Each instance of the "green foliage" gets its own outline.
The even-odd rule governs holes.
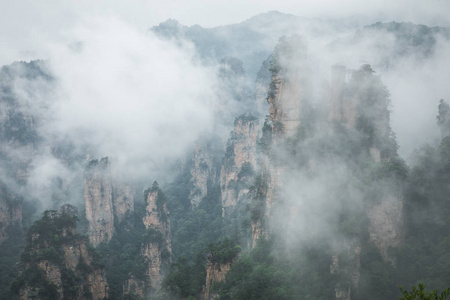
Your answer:
[[[450,152],[448,147],[450,139],[444,138],[438,148],[425,146],[415,152],[413,159],[414,166],[411,170],[406,191],[404,208],[405,212],[405,230],[406,236],[404,245],[398,250],[398,284],[404,286],[411,286],[421,282],[430,287],[442,290],[448,287],[450,280],[449,264],[450,236],[448,230],[450,223],[448,216],[450,212],[450,204],[448,197],[450,190],[448,183],[450,179]]]
[[[164,287],[171,295],[184,298],[191,297],[198,297],[205,282],[206,276],[206,249],[209,244],[217,242],[223,233],[221,194],[219,185],[208,182],[207,189],[207,195],[203,198],[195,209],[191,208],[188,202],[189,196],[192,189],[190,172],[187,166],[186,171],[178,176],[172,185],[167,188],[167,194],[168,206],[171,213],[172,245],[172,252],[174,261],[164,282]]]
[[[25,237],[23,231],[19,225],[14,225],[3,229],[9,237],[0,244],[0,299],[14,299],[13,293],[10,288],[11,283],[16,286],[20,284],[16,278],[19,270],[17,266],[20,260],[20,254],[25,244]]]
[[[162,246],[164,239],[163,235],[160,230],[159,230],[152,228],[148,228],[142,238],[142,241],[145,243],[151,243],[156,244],[160,246]]]
[[[75,229],[78,218],[70,215],[52,210],[48,210],[43,213],[43,217],[32,225],[28,231],[27,236],[27,245],[22,256],[22,261],[32,263],[41,260],[47,260],[58,265],[62,264],[64,259],[64,255],[61,247],[64,243],[68,243],[76,239],[82,238],[81,236],[72,234],[70,229]]]
[[[299,299],[300,294],[305,299],[328,299],[333,292],[333,289],[330,284],[329,261],[326,253],[324,253],[321,247],[316,248],[306,249],[294,257],[287,258],[276,251],[284,251],[274,246],[277,244],[272,241],[260,240],[257,246],[247,254],[243,254],[233,264],[230,271],[226,276],[226,281],[217,285],[216,289],[219,291],[220,299]]]
[[[450,288],[446,288],[440,293],[436,290],[434,290],[430,292],[426,292],[425,290],[425,286],[422,282],[417,285],[417,287],[413,285],[411,291],[405,291],[402,287],[398,288],[401,290],[402,295],[403,296],[398,299],[401,300],[442,300],[447,299],[447,298],[450,294]]]
[[[222,211],[220,185],[212,185],[209,181],[207,195],[203,198],[196,209],[180,211],[176,209],[172,214],[171,220],[173,253],[175,259],[180,257],[193,258],[210,244],[218,240],[222,233]],[[187,190],[186,197],[190,196]],[[175,203],[170,204],[175,206]]]
[[[267,190],[267,180],[260,174],[255,177],[254,183],[249,189],[249,194],[252,200],[249,206],[250,213],[251,217],[251,220],[255,222],[259,220],[262,221],[263,217],[265,213],[265,197]]]
[[[132,275],[136,278],[141,280],[145,279],[146,265],[141,256],[141,247],[145,238],[150,239],[155,238],[155,243],[158,237],[160,238],[161,233],[155,230],[147,232],[143,223],[142,218],[145,211],[144,207],[138,207],[143,203],[135,202],[135,213],[128,213],[121,224],[117,227],[115,232],[108,244],[102,243],[96,249],[101,256],[101,260],[105,266],[106,279],[109,285],[109,299],[122,299],[123,290],[122,292],[123,283]]]
[[[359,285],[355,292],[354,298],[363,300],[370,299],[392,299],[396,296],[395,279],[395,271],[394,267],[390,262],[383,259],[378,248],[367,240],[362,246],[360,261],[361,262],[360,279]]]
[[[202,289],[202,287],[205,283],[206,273],[206,261],[204,253],[199,253],[194,261],[183,258],[179,258],[176,262],[171,265],[169,273],[164,280],[163,287],[173,295],[184,298],[191,297],[198,297]]]
[[[234,242],[234,241],[229,238],[225,238],[216,243],[208,245],[207,250],[210,254],[210,258],[211,262],[223,264],[232,262],[237,256],[241,252],[241,247]]]
[[[55,299],[59,297],[57,287],[52,283],[45,279],[44,271],[40,266],[41,263],[49,264],[50,266],[58,269],[61,273],[62,290],[64,299],[71,299],[79,297],[82,290],[84,295],[84,299],[92,299],[85,281],[89,273],[95,268],[101,267],[98,262],[98,258],[93,248],[88,247],[88,253],[92,256],[92,261],[90,266],[81,259],[75,271],[66,267],[66,263],[64,257],[63,246],[71,245],[81,242],[88,244],[88,238],[72,233],[76,226],[77,217],[57,211],[45,211],[42,218],[34,223],[29,229],[27,234],[28,236],[27,244],[21,258],[21,262],[25,269],[11,284],[11,292],[17,295],[20,289],[26,286],[36,291],[36,295],[41,299]]]
[[[264,153],[268,153],[270,149],[270,147],[272,143],[272,124],[270,120],[269,121],[269,116],[266,116],[265,121],[262,128],[262,133],[261,137],[258,142],[258,149]]]
[[[167,202],[167,199],[165,195],[161,189],[160,190],[159,185],[155,180],[151,188],[148,189],[144,191],[144,199],[147,204],[149,192],[150,193],[156,193],[156,199],[155,204],[156,202],[156,209],[158,214],[158,218],[163,222],[166,222],[168,218],[168,214],[166,211],[165,206]]]

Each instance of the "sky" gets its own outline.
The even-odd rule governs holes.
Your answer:
[[[0,65],[7,64],[16,60],[27,60],[45,57],[46,53],[42,49],[42,41],[49,39],[62,39],[67,31],[86,17],[116,17],[142,31],[170,18],[176,19],[181,23],[187,25],[198,24],[205,27],[211,27],[241,22],[255,15],[273,10],[305,17],[323,17],[346,18],[358,15],[363,21],[368,23],[380,20],[410,21],[430,25],[450,25],[450,18],[446,15],[450,8],[450,1],[444,0],[431,0],[427,1],[413,0],[370,0],[366,1],[348,0],[295,1],[289,0],[268,1],[252,0],[243,1],[231,0],[192,0],[188,1],[174,0],[158,1],[150,0],[121,1],[117,0],[101,1],[89,1],[69,0],[65,1],[49,0],[45,1],[25,0],[0,0],[0,19],[3,23],[0,27],[0,44],[2,48],[0,55]]]

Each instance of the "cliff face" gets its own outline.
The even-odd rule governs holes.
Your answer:
[[[124,285],[123,286],[123,293],[124,297],[128,297],[132,299],[145,299],[145,291],[146,289],[145,282],[141,280],[132,277],[132,278],[127,279]]]
[[[236,204],[246,198],[249,191],[250,184],[253,180],[257,163],[256,158],[256,151],[259,127],[259,121],[254,117],[243,115],[236,119],[234,125],[234,129],[231,133],[231,137],[228,141],[226,151],[221,170],[220,184],[222,197],[223,217],[236,208]]]
[[[28,242],[22,260],[25,268],[19,278],[21,285],[16,288],[20,299],[29,299],[33,297],[40,299],[46,298],[59,299],[103,299],[108,297],[108,288],[103,270],[99,266],[94,250],[88,247],[84,238],[76,234],[75,228],[76,224],[76,208],[66,204],[58,211],[46,211],[43,218],[37,222],[30,228]]]
[[[399,197],[388,196],[381,199],[380,203],[370,207],[367,213],[370,221],[369,228],[370,239],[380,251],[380,252],[384,259],[389,260],[390,258],[388,252],[389,247],[396,248],[402,243],[404,234],[403,205],[403,199]]]
[[[208,258],[206,269],[206,284],[203,289],[202,294],[202,299],[206,300],[211,299],[217,299],[218,295],[211,291],[212,286],[216,283],[223,282],[227,273],[228,273],[231,268],[232,262],[224,263],[214,262],[211,253]]]
[[[221,143],[218,137],[211,136],[197,141],[196,146],[191,158],[190,168],[191,180],[191,188],[189,196],[192,207],[197,207],[201,200],[207,195],[208,187],[216,183],[219,178],[220,166],[220,162],[222,151]]]
[[[94,247],[99,245],[102,242],[108,242],[111,238],[114,232],[114,212],[112,200],[112,193],[111,176],[107,157],[99,162],[92,162],[91,165],[85,174],[84,182],[85,190],[86,217],[89,223],[88,235],[91,243]]]
[[[300,124],[302,104],[301,100],[304,94],[303,87],[299,82],[298,76],[294,75],[289,75],[291,76],[288,80],[283,72],[272,74],[272,79],[268,98],[267,99],[270,105],[269,111],[270,115],[270,119],[273,123],[274,133],[279,135],[282,134],[287,137],[291,136],[295,131],[295,130]]]
[[[262,128],[260,143],[262,150],[258,162],[259,176],[263,185],[256,180],[252,189],[252,245],[256,245],[257,239],[267,236],[276,225],[283,235],[292,237],[282,229],[298,233],[298,225],[306,225],[296,219],[308,214],[310,204],[305,202],[318,200],[313,197],[308,199],[309,186],[300,187],[305,183],[310,183],[319,190],[328,192],[320,196],[322,202],[328,196],[335,203],[340,203],[333,215],[316,217],[331,226],[340,227],[343,235],[334,247],[330,272],[346,278],[335,282],[335,299],[351,299],[351,286],[358,287],[362,267],[360,261],[361,252],[369,245],[348,228],[355,224],[347,224],[349,211],[357,218],[368,221],[358,230],[369,236],[369,241],[377,247],[385,261],[390,259],[388,252],[389,247],[399,247],[403,238],[403,201],[400,186],[392,187],[392,177],[373,179],[370,188],[378,193],[375,201],[367,192],[368,188],[361,178],[352,178],[354,174],[362,173],[370,179],[370,173],[390,165],[399,163],[395,141],[392,137],[389,118],[389,95],[385,87],[368,64],[349,72],[345,67],[333,66],[331,80],[327,88],[317,93],[324,97],[322,104],[313,109],[309,103],[310,91],[305,64],[301,57],[297,65],[292,57],[304,51],[293,51],[293,43],[278,44],[271,64],[272,76],[268,97],[270,115]],[[285,184],[293,185],[296,179],[295,188],[285,194]],[[286,56],[293,66],[287,66],[284,61]],[[346,175],[336,172],[340,167],[345,171]],[[391,172],[381,176],[393,176]],[[357,150],[351,149],[351,142]],[[340,258],[344,258],[340,267]],[[353,186],[358,181],[358,187]],[[347,197],[342,197],[347,192]]]
[[[156,293],[160,290],[162,280],[167,272],[171,261],[172,250],[171,246],[170,225],[169,216],[164,195],[155,181],[152,187],[146,191],[146,214],[143,219],[144,224],[146,228],[146,234],[142,248],[142,255],[146,260],[148,268],[147,270],[148,282],[152,293]]]
[[[86,217],[89,223],[88,234],[91,244],[97,246],[102,242],[108,242],[111,238],[115,231],[115,221],[119,223],[122,221],[127,211],[134,211],[134,198],[133,193],[130,187],[114,179],[108,157],[104,157],[100,161],[94,160],[89,163],[85,172],[84,184],[85,190],[84,194],[85,198],[86,212]]]

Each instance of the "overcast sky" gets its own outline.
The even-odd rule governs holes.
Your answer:
[[[364,15],[368,23],[379,20],[409,21],[431,25],[450,25],[450,19],[448,13],[450,9],[450,0],[429,0],[425,1],[411,0],[371,0],[367,1],[355,0],[342,0],[300,1],[284,0],[271,1],[251,0],[244,1],[238,0],[191,0],[187,1],[177,0],[156,1],[152,0],[140,0],[128,1],[110,0],[106,1],[56,0],[39,1],[33,0],[0,0],[0,41],[1,49],[0,64],[6,64],[16,60],[26,60],[35,59],[45,55],[42,51],[41,46],[42,40],[56,40],[64,37],[66,31],[85,17],[110,16],[118,17],[141,31],[158,24],[169,18],[178,19],[182,24],[189,25],[198,24],[205,27],[211,27],[240,22],[260,13],[275,10],[300,16],[343,17],[358,15]]]

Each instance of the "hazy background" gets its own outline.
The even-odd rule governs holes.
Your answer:
[[[0,42],[2,49],[0,60],[1,65],[9,63],[13,60],[27,60],[47,57],[46,52],[42,50],[42,44],[49,40],[64,38],[65,31],[79,22],[82,17],[97,16],[113,16],[117,17],[141,30],[156,25],[169,18],[177,19],[181,23],[187,25],[199,24],[204,27],[211,27],[240,22],[257,14],[273,10],[308,17],[314,17],[351,18],[355,21],[366,24],[377,21],[408,21],[416,23],[425,23],[429,25],[450,25],[448,14],[450,10],[450,1],[442,0],[421,1],[417,0],[401,0],[397,1],[379,0],[358,1],[352,0],[290,1],[292,0],[266,1],[253,0],[245,1],[236,1],[220,0],[214,1],[200,0],[182,1],[178,0],[156,1],[150,1],[138,0],[129,2],[116,0],[106,1],[84,1],[70,0],[66,1],[0,0],[0,18],[2,25],[0,29]]]
[[[213,70],[197,64],[193,47],[188,42],[182,46],[160,41],[146,30],[172,17],[184,25],[198,24],[206,28],[241,22],[257,14],[273,10],[305,17],[336,18],[359,28],[377,21],[413,22],[430,26],[449,26],[450,19],[447,15],[450,10],[450,1],[379,1],[333,0],[319,1],[228,1],[141,1],[64,1],[0,0],[0,46],[0,66],[19,60],[49,59],[58,82],[58,106],[53,107],[53,116],[57,116],[45,131],[49,135],[67,134],[87,141],[99,147],[99,155],[110,155],[121,159],[119,153],[125,153],[126,159],[122,159],[125,164],[132,163],[147,167],[157,161],[182,153],[184,148],[212,124],[215,79]],[[392,126],[400,145],[400,154],[407,159],[413,149],[425,142],[433,142],[439,135],[435,120],[439,98],[449,98],[450,92],[447,82],[450,75],[448,55],[449,45],[444,42],[426,64],[414,59],[403,61],[387,72],[374,67],[391,93],[392,105]],[[374,63],[380,53],[372,53],[372,44],[361,43],[352,48],[346,48],[341,52],[326,53],[318,49],[327,41],[316,43],[309,38],[309,50],[313,59],[321,60],[322,66],[311,75],[322,80],[330,66],[337,63],[356,69],[362,63]],[[377,44],[377,39],[372,37],[371,43]],[[382,36],[380,42],[386,42]]]

